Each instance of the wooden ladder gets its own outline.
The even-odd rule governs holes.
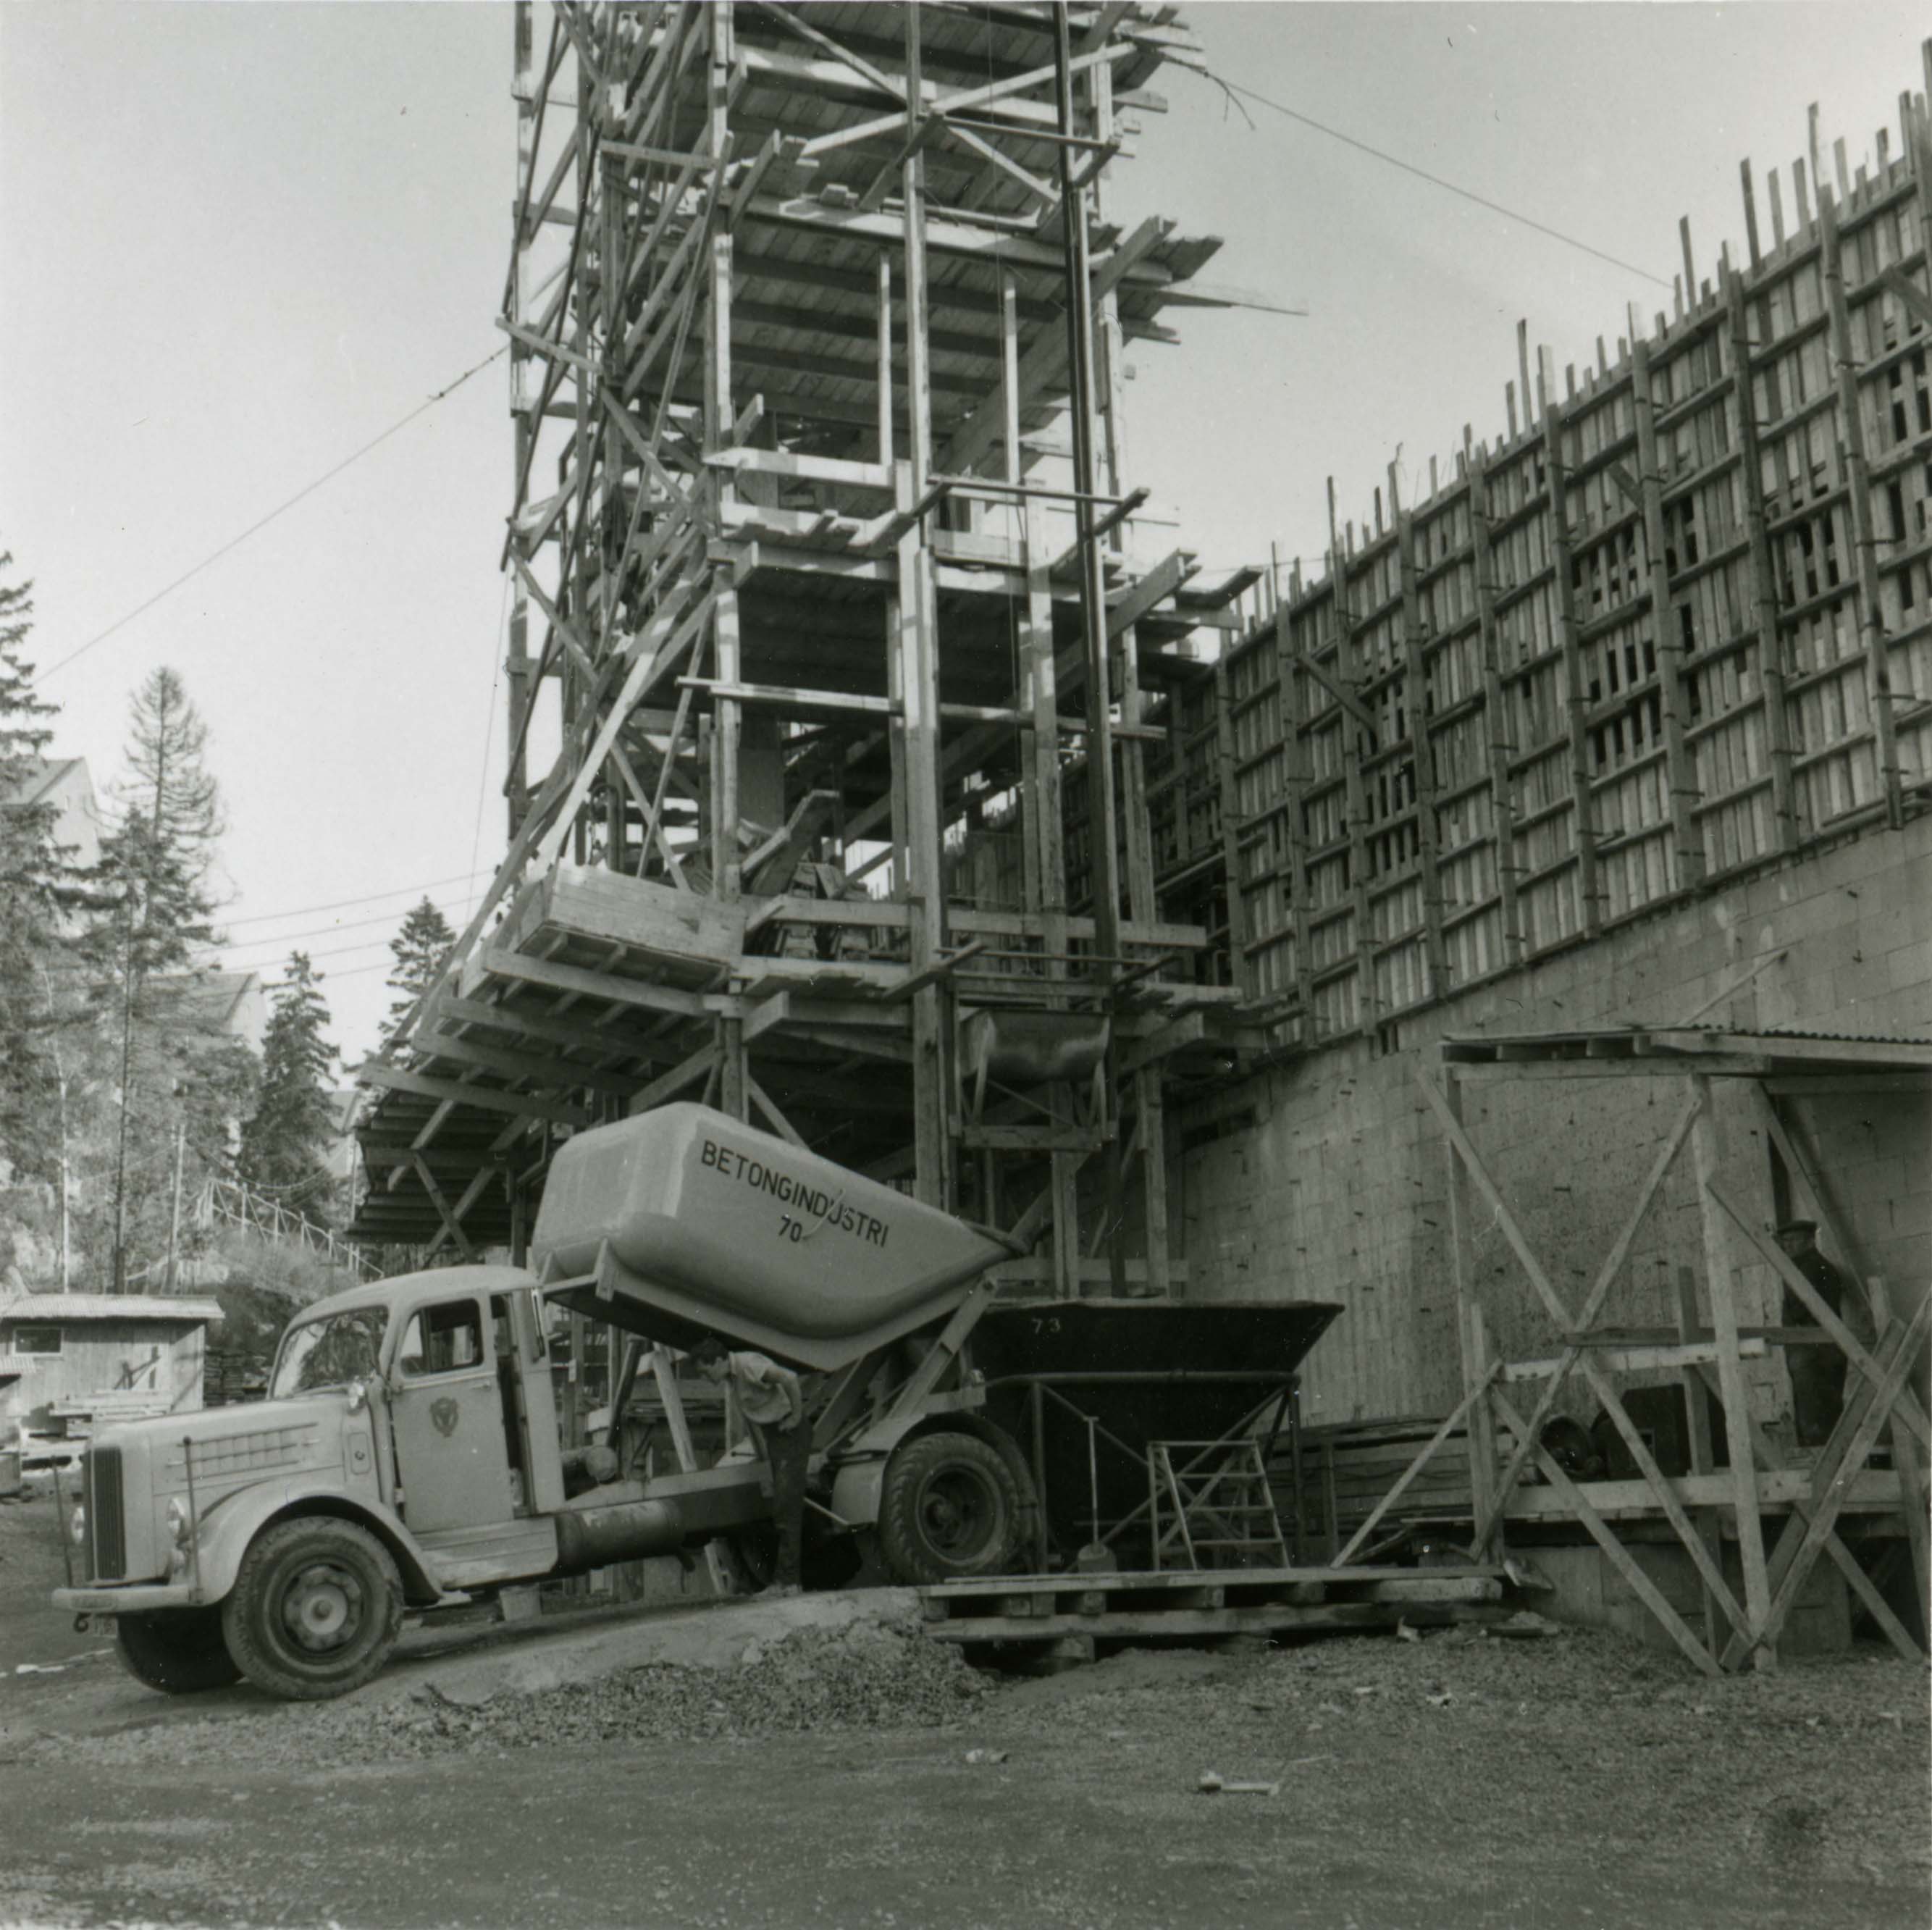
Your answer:
[[[1154,1441],[1148,1446],[1153,1562],[1154,1570],[1290,1565],[1258,1441],[1245,1434],[1236,1439],[1212,1442]]]

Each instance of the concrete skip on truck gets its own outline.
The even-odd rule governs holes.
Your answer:
[[[264,1402],[105,1427],[86,1450],[80,1499],[64,1521],[72,1584],[54,1592],[58,1607],[112,1622],[124,1664],[149,1687],[183,1694],[248,1679],[278,1697],[314,1700],[345,1694],[380,1670],[409,1616],[469,1607],[503,1589],[748,1534],[770,1520],[770,1478],[749,1455],[651,1480],[623,1479],[614,1448],[628,1388],[615,1388],[605,1442],[567,1451],[560,1447],[544,1304],[556,1303],[674,1347],[712,1333],[826,1377],[813,1418],[812,1485],[821,1517],[864,1544],[876,1570],[908,1583],[1005,1571],[1032,1527],[1031,1475],[1016,1443],[983,1417],[984,1396],[957,1371],[960,1348],[989,1297],[980,1276],[1010,1250],[996,1237],[707,1108],[680,1103],[574,1136],[554,1156],[531,1246],[536,1269],[467,1265],[407,1274],[315,1302],[284,1333]]]

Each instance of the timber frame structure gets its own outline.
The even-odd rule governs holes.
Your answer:
[[[1580,1524],[1688,1660],[1705,1672],[1775,1664],[1779,1636],[1815,1564],[1827,1556],[1900,1655],[1922,1662],[1924,1646],[1894,1611],[1843,1536],[1854,1516],[1869,1532],[1908,1542],[1920,1629],[1928,1620],[1928,1468],[1932,1429],[1918,1380],[1932,1325],[1932,1295],[1894,1313],[1882,1282],[1867,1272],[1803,1112],[1806,1097],[1854,1087],[1932,1091],[1932,1044],[1731,1031],[1694,1024],[1444,1040],[1436,1077],[1418,1062],[1414,1083],[1442,1133],[1449,1162],[1452,1244],[1464,1394],[1332,1560],[1346,1568],[1395,1516],[1411,1486],[1460,1430],[1466,1432],[1473,1559],[1502,1562],[1508,1528]],[[1669,1079],[1683,1089],[1674,1120],[1581,1304],[1572,1307],[1535,1252],[1465,1124],[1462,1086],[1491,1079]],[[1722,1130],[1712,1086],[1726,1079],[1749,1085],[1757,1122],[1841,1253],[1859,1268],[1855,1288],[1872,1315],[1873,1340],[1866,1345],[1721,1184]],[[1688,1148],[1694,1166],[1705,1265],[1702,1307],[1690,1268],[1678,1271],[1678,1324],[1669,1331],[1616,1325],[1609,1310],[1634,1247],[1670,1173]],[[1849,1384],[1838,1424],[1814,1459],[1797,1463],[1756,1419],[1743,1364],[1770,1347],[1834,1346],[1846,1357]],[[1466,1250],[1476,1223],[1499,1229],[1553,1327],[1559,1351],[1549,1357],[1506,1362],[1495,1357],[1481,1287]],[[1542,1436],[1574,1379],[1583,1385],[1622,1436],[1636,1478],[1575,1479]],[[1686,1619],[1630,1553],[1613,1523],[1666,1522],[1702,1584],[1702,1628]],[[1618,1386],[1631,1375],[1663,1376],[1682,1385],[1688,1466],[1666,1473]],[[1766,1266],[1816,1325],[1753,1328],[1740,1326],[1736,1271],[1746,1261]],[[1736,1544],[1741,1590],[1732,1587],[1722,1556],[1726,1538]],[[1525,1414],[1514,1389],[1526,1382],[1541,1390]],[[1724,1436],[1724,1466],[1714,1454],[1713,1430]]]
[[[1143,765],[1164,684],[1204,673],[1197,629],[1232,629],[1252,570],[1211,581],[1145,513],[1126,464],[1120,402],[1128,344],[1173,341],[1172,311],[1251,300],[1195,279],[1220,244],[1151,217],[1126,231],[1107,218],[1104,170],[1128,148],[1162,64],[1195,58],[1171,6],[558,2],[542,52],[530,4],[514,11],[519,146],[505,313],[516,438],[508,530],[509,851],[438,983],[362,1079],[380,1091],[361,1132],[373,1183],[357,1236],[454,1252],[522,1244],[555,1132],[693,1096],[1042,1246],[1000,1271],[1020,1292],[1169,1292],[1162,1106],[1176,1082],[1223,1077],[1267,1038],[1212,965],[1207,926],[1160,917]]]

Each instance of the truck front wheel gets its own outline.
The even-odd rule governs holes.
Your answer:
[[[998,1450],[975,1436],[952,1430],[920,1436],[896,1449],[886,1466],[880,1493],[878,1529],[881,1548],[891,1574],[902,1583],[916,1585],[1009,1571],[1017,1544],[1021,1522],[1021,1499],[1014,1474]]]
[[[400,1630],[403,1591],[394,1560],[378,1538],[357,1524],[328,1518],[304,1518],[277,1523],[258,1535],[243,1557],[234,1587],[222,1607],[223,1628],[232,1658],[250,1680],[272,1694],[291,1700],[322,1700],[343,1694],[374,1678],[384,1664]]]
[[[173,1695],[196,1693],[233,1685],[242,1673],[230,1653],[224,1638],[220,1609],[210,1607],[120,1615],[116,1619],[116,1645],[121,1660],[130,1673],[147,1687]]]

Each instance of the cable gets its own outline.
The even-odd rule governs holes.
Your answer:
[[[1232,96],[1242,96],[1403,172],[1594,257],[1667,290],[1673,285],[1670,281],[1429,172],[1261,94],[1202,68],[1203,76]]]
[[[112,636],[386,441],[508,351],[506,343],[346,457],[112,624],[33,678],[30,687],[42,683]]]
[[[407,886],[394,887],[344,900],[296,907],[276,912],[253,914],[247,917],[221,921],[226,926],[247,925],[353,907],[387,897],[402,896],[420,891],[424,893],[449,884],[466,882],[476,877],[491,875],[486,868]]]
[[[498,692],[504,666],[509,600],[509,578],[506,573],[503,578],[496,647],[493,668],[493,677],[484,737],[482,761],[479,773],[477,805],[472,833],[472,877],[478,875],[475,869],[480,847],[482,823],[486,801],[490,740],[494,734]]]
[[[391,923],[407,917],[415,907],[405,912],[394,909],[362,919],[332,921],[324,926],[236,941],[196,949],[234,950],[274,947],[312,937],[328,936],[374,925]],[[481,893],[472,890],[449,902],[453,905],[472,903]],[[436,909],[446,911],[444,906],[439,905]]]

